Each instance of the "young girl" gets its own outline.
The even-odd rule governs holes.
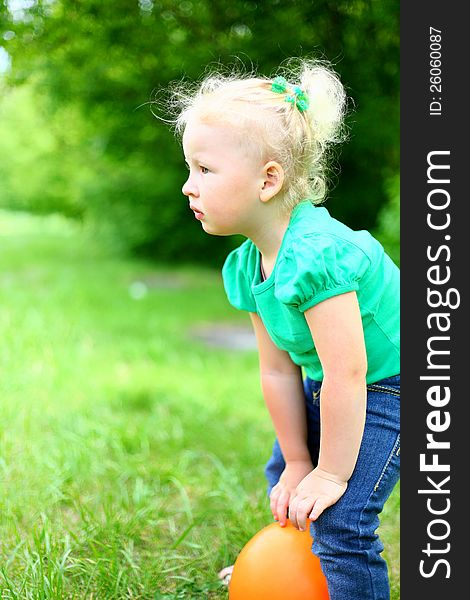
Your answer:
[[[179,108],[175,119],[190,174],[182,189],[196,218],[207,233],[214,235],[242,234],[248,239],[229,255],[223,268],[224,285],[231,305],[250,313],[258,344],[262,390],[278,438],[266,468],[271,512],[282,527],[288,517],[296,528],[304,530],[311,519],[312,551],[320,558],[331,600],[384,600],[390,597],[386,564],[381,555],[383,547],[375,531],[379,524],[378,517],[399,476],[399,271],[378,242],[367,231],[354,231],[331,217],[326,208],[318,206],[325,198],[325,163],[330,145],[341,140],[345,101],[344,89],[334,72],[322,63],[300,60],[300,69],[273,77],[212,74],[192,93],[183,86],[172,97]]]

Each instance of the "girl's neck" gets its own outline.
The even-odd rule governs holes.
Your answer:
[[[275,265],[278,254],[280,248],[286,231],[289,225],[290,215],[288,215],[283,218],[268,222],[264,226],[251,235],[250,238],[260,252],[263,270],[266,278],[269,277]]]

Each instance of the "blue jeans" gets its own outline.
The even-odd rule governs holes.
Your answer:
[[[381,555],[383,546],[376,532],[379,522],[378,516],[399,478],[400,448],[400,376],[396,375],[367,386],[367,410],[365,428],[356,467],[348,483],[347,490],[337,503],[325,510],[317,520],[311,524],[311,534],[313,538],[312,550],[318,557],[327,580],[330,600],[389,600],[390,595],[387,565]],[[308,443],[314,466],[317,464],[319,448],[321,383],[307,378],[304,383],[308,423]],[[277,439],[274,444],[272,456],[266,466],[265,472],[269,483],[268,495],[285,468],[285,462]]]

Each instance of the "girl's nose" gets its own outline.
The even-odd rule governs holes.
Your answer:
[[[188,177],[182,188],[182,193],[187,196],[196,196],[197,194],[197,190],[191,180],[191,177]]]

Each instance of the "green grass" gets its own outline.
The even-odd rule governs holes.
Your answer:
[[[247,316],[228,307],[218,272],[201,268],[158,268],[150,263],[111,256],[88,235],[57,218],[40,219],[0,212],[0,361],[2,373],[0,384],[0,593],[2,599],[104,599],[227,598],[227,590],[217,582],[217,570],[233,561],[240,549],[253,534],[272,520],[265,495],[263,468],[274,436],[259,390],[256,353],[209,349],[190,336],[191,327],[212,321],[247,325]],[[381,532],[392,577],[393,599],[399,599],[398,488],[384,511]],[[147,293],[137,300],[130,292],[135,281],[146,281]]]

